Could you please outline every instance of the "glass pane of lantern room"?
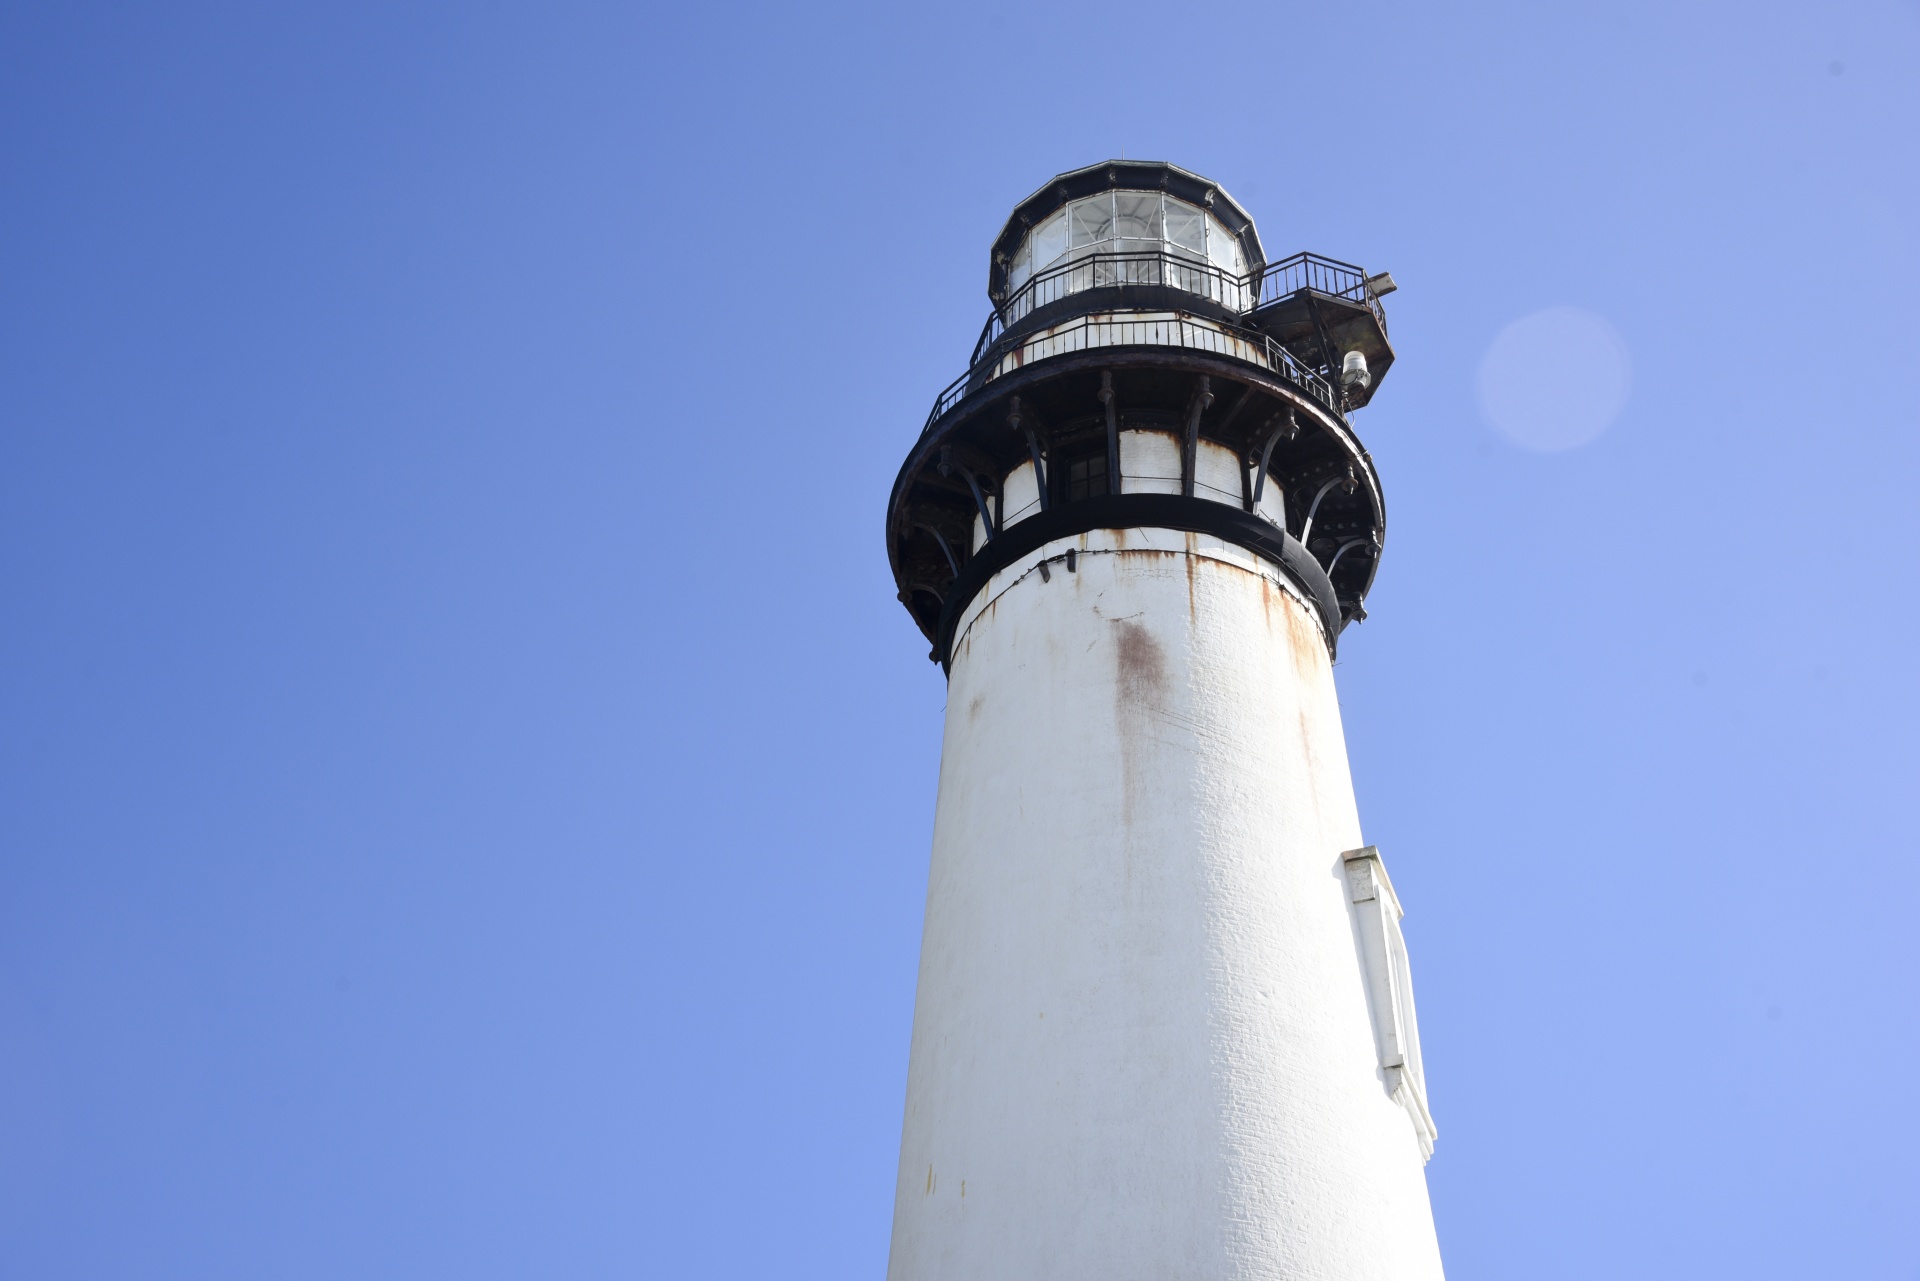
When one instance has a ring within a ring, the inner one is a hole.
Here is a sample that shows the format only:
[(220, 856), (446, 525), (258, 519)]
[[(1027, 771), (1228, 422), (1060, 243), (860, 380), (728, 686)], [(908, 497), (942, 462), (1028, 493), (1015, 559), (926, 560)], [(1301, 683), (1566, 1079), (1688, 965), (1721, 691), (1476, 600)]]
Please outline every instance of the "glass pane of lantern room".
[(1063, 209), (1042, 222), (1033, 232), (1030, 239), (1032, 248), (1032, 270), (1037, 271), (1043, 270), (1064, 254), (1068, 247), (1067, 213)]
[[(1118, 191), (1114, 193), (1115, 209), (1115, 237), (1122, 240), (1144, 240), (1158, 242), (1162, 237), (1161, 194), (1156, 192), (1138, 192)], [(1132, 250), (1148, 246), (1123, 245), (1122, 250)]]
[(1215, 265), (1228, 272), (1237, 275), (1244, 271), (1244, 260), (1238, 238), (1231, 233), (1218, 220), (1208, 217), (1207, 222), (1208, 257)]
[(1151, 257), (1131, 258), (1114, 264), (1112, 284), (1160, 284), (1161, 274), (1157, 256), (1164, 248), (1160, 193), (1117, 191), (1115, 195), (1115, 251), (1127, 255), (1155, 255)]
[(1008, 267), (1006, 288), (1009, 295), (1018, 291), (1031, 275), (1030, 254), (1031, 236), (1027, 241), (1023, 241)]
[(1205, 255), (1204, 216), (1199, 208), (1170, 197), (1165, 200), (1165, 239), (1174, 246), (1197, 255)]
[(1097, 196), (1074, 202), (1068, 206), (1072, 227), (1071, 246), (1076, 249), (1111, 240), (1113, 235), (1112, 192), (1106, 192)]

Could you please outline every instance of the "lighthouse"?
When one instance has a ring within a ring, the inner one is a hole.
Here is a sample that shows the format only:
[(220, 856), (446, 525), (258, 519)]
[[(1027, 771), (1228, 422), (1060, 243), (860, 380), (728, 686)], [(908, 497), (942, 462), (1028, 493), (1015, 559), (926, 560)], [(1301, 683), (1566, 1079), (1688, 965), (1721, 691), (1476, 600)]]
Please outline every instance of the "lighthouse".
[(990, 251), (990, 313), (965, 372), (939, 395), (893, 486), (886, 533), (899, 596), (947, 677), (948, 695), (888, 1276), (891, 1281), (1418, 1281), (1442, 1276), (1423, 1169), (1434, 1143), (1398, 899), (1380, 851), (1365, 841), (1353, 793), (1332, 668), (1345, 628), (1362, 619), (1384, 542), (1380, 479), (1353, 423), (1393, 363), (1382, 303), (1392, 278), (1309, 253), (1269, 262), (1250, 215), (1216, 183), (1168, 163), (1113, 161), (1059, 175), (1017, 206)]

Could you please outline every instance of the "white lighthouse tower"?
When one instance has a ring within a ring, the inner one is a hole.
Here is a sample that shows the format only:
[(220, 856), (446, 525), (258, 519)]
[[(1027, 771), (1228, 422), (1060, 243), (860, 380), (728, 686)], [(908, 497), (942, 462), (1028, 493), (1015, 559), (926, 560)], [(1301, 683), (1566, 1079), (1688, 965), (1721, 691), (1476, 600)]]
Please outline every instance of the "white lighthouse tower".
[(1112, 162), (1060, 175), (1018, 207), (992, 249), (990, 318), (966, 374), (940, 396), (894, 487), (887, 523), (899, 593), (949, 676), (949, 694), (889, 1271), (890, 1281), (1414, 1281), (1442, 1276), (1423, 1172), (1432, 1138), (1397, 897), (1356, 813), (1331, 666), (1341, 629), (1363, 615), (1385, 528), (1380, 484), (1350, 421), (1392, 361), (1380, 299), (1391, 279), (1307, 254), (1268, 264), (1250, 217), (1215, 183), (1166, 163)]

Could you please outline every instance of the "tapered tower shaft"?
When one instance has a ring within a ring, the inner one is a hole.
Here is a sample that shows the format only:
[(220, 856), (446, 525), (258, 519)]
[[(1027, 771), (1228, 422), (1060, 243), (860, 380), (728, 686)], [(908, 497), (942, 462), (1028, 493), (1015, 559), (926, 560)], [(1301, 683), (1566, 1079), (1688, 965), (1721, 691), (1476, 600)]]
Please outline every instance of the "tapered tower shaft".
[[(1138, 162), (1067, 174), (1022, 207), (996, 261), (994, 318), (968, 375), (944, 396), (896, 486), (890, 526), (901, 595), (927, 632), (950, 683), (889, 1273), (891, 1281), (1108, 1281), (1216, 1278), (1411, 1281), (1442, 1276), (1422, 1168), (1432, 1143), (1397, 904), (1376, 853), (1362, 842), (1332, 674), (1334, 644), (1371, 583), (1384, 523), (1377, 481), (1346, 416), (1389, 362), (1375, 279), (1348, 268), (1279, 292), (1246, 215), (1203, 179)], [(1157, 248), (1074, 245), (1075, 227), (1114, 230), (1126, 211), (1165, 239)]]

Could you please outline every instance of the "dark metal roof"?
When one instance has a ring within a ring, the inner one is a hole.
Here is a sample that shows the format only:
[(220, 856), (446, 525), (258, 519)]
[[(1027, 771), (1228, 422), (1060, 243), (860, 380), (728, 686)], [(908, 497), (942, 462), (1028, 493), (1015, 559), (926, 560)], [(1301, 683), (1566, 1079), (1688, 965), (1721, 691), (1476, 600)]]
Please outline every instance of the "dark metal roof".
[(1176, 197), (1205, 208), (1238, 236), (1250, 272), (1258, 273), (1266, 260), (1252, 217), (1218, 183), (1164, 161), (1112, 160), (1057, 175), (1018, 205), (993, 245), (990, 262), (989, 297), (997, 302), (1005, 294), (1007, 263), (1029, 229), (1069, 202), (1105, 190), (1163, 190)]

